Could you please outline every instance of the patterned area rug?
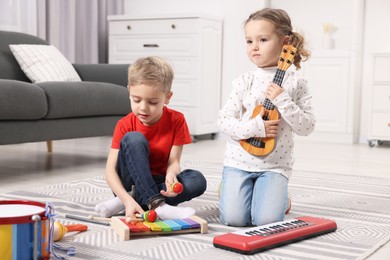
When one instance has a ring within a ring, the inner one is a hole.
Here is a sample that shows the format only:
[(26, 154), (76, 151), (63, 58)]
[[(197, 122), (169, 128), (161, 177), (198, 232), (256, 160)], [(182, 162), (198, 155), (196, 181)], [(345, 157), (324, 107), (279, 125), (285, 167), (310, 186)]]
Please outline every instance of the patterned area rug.
[[(110, 227), (88, 223), (89, 231), (81, 233), (69, 233), (59, 242), (63, 246), (76, 246), (76, 255), (68, 259), (176, 259), (225, 259), (295, 259), (299, 260), (310, 259), (364, 259), (390, 239), (390, 186), (387, 179), (364, 177), (327, 173), (295, 171), (291, 179), (289, 188), (292, 199), (292, 211), (285, 217), (288, 219), (305, 215), (328, 218), (337, 221), (338, 228), (336, 232), (305, 240), (249, 256), (215, 248), (212, 244), (214, 236), (238, 230), (238, 228), (228, 227), (221, 224), (219, 218), (217, 190), (219, 185), (222, 165), (211, 162), (203, 162), (183, 161), (183, 168), (192, 168), (201, 170), (205, 175), (208, 181), (208, 187), (205, 195), (181, 205), (194, 207), (197, 211), (197, 215), (208, 221), (209, 230), (207, 234), (189, 234), (165, 236), (157, 236), (137, 238), (129, 241), (121, 241)], [(0, 199), (25, 199), (53, 203), (57, 214), (56, 219), (64, 224), (82, 223), (64, 218), (65, 214), (87, 216), (94, 213), (94, 205), (113, 196), (102, 176), (96, 178), (81, 180), (0, 195)]]

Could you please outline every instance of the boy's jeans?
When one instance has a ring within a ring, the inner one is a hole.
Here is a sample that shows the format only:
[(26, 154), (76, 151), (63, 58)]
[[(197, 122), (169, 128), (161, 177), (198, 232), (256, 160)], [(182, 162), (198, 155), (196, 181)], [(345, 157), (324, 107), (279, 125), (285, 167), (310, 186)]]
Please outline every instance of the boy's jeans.
[(206, 180), (200, 172), (195, 170), (187, 169), (181, 172), (177, 177), (178, 181), (183, 184), (184, 188), (183, 192), (175, 197), (165, 197), (160, 194), (160, 190), (166, 190), (165, 180), (165, 176), (152, 176), (149, 164), (149, 149), (148, 142), (144, 136), (144, 135), (138, 132), (129, 132), (122, 138), (119, 152), (117, 165), (118, 169), (118, 174), (124, 187), (128, 192), (131, 191), (132, 185), (135, 185), (136, 195), (136, 201), (145, 209), (150, 209), (155, 201), (165, 201), (167, 204), (175, 206), (182, 202), (190, 200), (203, 194), (207, 186)]

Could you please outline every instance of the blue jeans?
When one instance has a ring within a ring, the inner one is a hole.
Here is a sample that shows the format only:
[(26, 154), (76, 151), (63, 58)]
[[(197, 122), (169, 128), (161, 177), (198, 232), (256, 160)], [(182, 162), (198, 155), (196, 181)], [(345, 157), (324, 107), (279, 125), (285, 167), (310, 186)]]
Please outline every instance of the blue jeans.
[(160, 190), (166, 190), (165, 180), (165, 176), (161, 175), (156, 176), (151, 174), (149, 163), (149, 147), (148, 142), (142, 133), (138, 132), (128, 132), (121, 140), (117, 166), (118, 175), (126, 191), (131, 191), (132, 186), (135, 185), (135, 190), (136, 192), (135, 199), (145, 210), (150, 209), (154, 202), (158, 202), (159, 203), (165, 201), (167, 204), (175, 206), (185, 201), (188, 201), (203, 194), (206, 189), (207, 185), (206, 179), (201, 172), (195, 170), (187, 169), (181, 172), (177, 177), (178, 181), (183, 184), (184, 189), (183, 192), (174, 197), (165, 197), (160, 194)]
[(221, 220), (225, 225), (238, 226), (248, 226), (253, 225), (258, 226), (283, 220), (288, 203), (288, 179), (281, 174), (269, 171), (255, 172), (249, 172), (231, 167), (224, 167), (223, 172), (220, 196), (220, 216)]

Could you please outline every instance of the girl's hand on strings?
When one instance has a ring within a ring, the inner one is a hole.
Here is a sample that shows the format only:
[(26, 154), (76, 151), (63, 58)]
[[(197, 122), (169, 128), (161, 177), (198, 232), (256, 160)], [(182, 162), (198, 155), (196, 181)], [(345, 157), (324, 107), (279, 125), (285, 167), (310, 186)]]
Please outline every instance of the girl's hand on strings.
[(277, 135), (278, 129), (278, 125), (280, 121), (281, 120), (267, 120), (269, 121), (264, 121), (266, 136), (267, 137), (271, 138), (275, 138)]

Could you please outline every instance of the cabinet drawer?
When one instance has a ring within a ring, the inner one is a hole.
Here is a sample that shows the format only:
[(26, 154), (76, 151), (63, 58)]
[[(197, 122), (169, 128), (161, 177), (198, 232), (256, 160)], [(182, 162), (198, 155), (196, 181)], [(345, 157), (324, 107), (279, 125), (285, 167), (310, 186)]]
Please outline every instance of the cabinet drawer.
[(173, 37), (168, 35), (162, 35), (158, 37), (150, 36), (110, 36), (109, 41), (109, 47), (110, 55), (115, 56), (121, 56), (125, 55), (129, 56), (148, 56), (152, 55), (171, 56), (196, 56), (198, 48), (197, 38), (189, 36), (177, 36)]
[(385, 110), (390, 112), (390, 85), (375, 85), (373, 91), (372, 102), (372, 106), (373, 110), (377, 111), (381, 110)]
[(371, 127), (371, 135), (374, 137), (381, 137), (390, 138), (390, 113), (374, 113), (372, 114)]
[[(199, 68), (199, 59), (195, 57), (191, 58), (173, 57), (162, 55), (161, 56), (171, 64), (174, 71), (174, 81), (180, 79), (191, 80), (198, 79), (197, 75), (200, 73)], [(138, 55), (132, 56), (127, 55), (123, 55), (115, 57), (110, 56), (109, 60), (110, 64), (130, 64), (134, 63), (138, 59), (147, 56), (142, 53), (138, 53)]]
[(168, 34), (197, 33), (199, 29), (198, 24), (198, 19), (154, 19), (150, 20), (138, 20), (116, 21), (109, 21), (109, 35), (129, 35), (140, 34), (144, 35), (151, 34)]
[(149, 56), (160, 56), (170, 63), (174, 71), (172, 90), (174, 94), (168, 106), (181, 112), (185, 115), (191, 135), (200, 135), (217, 132), (216, 117), (214, 111), (219, 111), (220, 103), (222, 40), (222, 19), (200, 16), (193, 14), (189, 16), (127, 16), (121, 15), (108, 17), (109, 25), (109, 64), (133, 64), (137, 59)]

